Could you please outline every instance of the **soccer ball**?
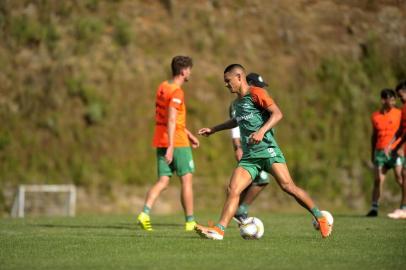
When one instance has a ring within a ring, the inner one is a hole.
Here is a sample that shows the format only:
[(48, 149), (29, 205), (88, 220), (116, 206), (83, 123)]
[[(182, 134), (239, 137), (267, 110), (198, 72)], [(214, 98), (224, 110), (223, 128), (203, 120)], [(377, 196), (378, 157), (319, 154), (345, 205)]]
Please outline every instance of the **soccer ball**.
[(240, 234), (244, 239), (249, 240), (255, 239), (259, 239), (263, 236), (264, 232), (264, 226), (262, 222), (259, 218), (253, 217), (248, 217), (248, 218), (244, 220), (240, 226)]
[[(319, 211), (321, 212), (323, 216), (327, 218), (327, 221), (329, 225), (333, 225), (334, 221), (333, 217), (331, 213), (325, 210), (321, 210), (323, 211)], [(317, 221), (313, 218), (312, 222), (313, 226), (316, 230), (319, 230), (319, 225)]]

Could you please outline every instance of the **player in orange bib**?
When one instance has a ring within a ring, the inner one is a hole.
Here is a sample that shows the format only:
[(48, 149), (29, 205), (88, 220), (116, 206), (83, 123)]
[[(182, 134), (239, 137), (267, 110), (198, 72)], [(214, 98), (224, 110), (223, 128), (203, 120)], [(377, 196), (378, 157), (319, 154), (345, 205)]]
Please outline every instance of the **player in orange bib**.
[(373, 190), (372, 193), (372, 205), (370, 210), (367, 214), (368, 217), (374, 217), (378, 216), (379, 200), (383, 184), (388, 170), (394, 168), (396, 179), (400, 185), (402, 182), (402, 168), (403, 158), (394, 152), (388, 156), (385, 152), (385, 148), (392, 143), (391, 142), (400, 126), (401, 118), (401, 111), (395, 107), (396, 99), (396, 95), (394, 91), (390, 89), (383, 89), (381, 92), (381, 101), (382, 105), (380, 110), (373, 113), (371, 119), (372, 120), (373, 132), (371, 140), (371, 157), (374, 164), (375, 177)]
[(154, 203), (161, 193), (168, 185), (173, 172), (177, 173), (181, 180), (181, 201), (185, 214), (185, 231), (193, 231), (196, 224), (193, 213), (193, 199), (192, 176), (194, 169), (194, 164), (190, 145), (194, 148), (199, 147), (199, 140), (186, 129), (186, 109), (184, 97), (184, 93), (181, 86), (189, 80), (193, 64), (191, 58), (187, 56), (177, 56), (172, 59), (172, 65), (171, 63), (173, 79), (162, 82), (159, 86), (156, 93), (155, 131), (153, 139), (153, 146), (156, 147), (158, 174), (159, 179), (147, 193), (143, 210), (137, 218), (141, 228), (148, 231), (152, 231), (152, 227), (150, 219), (150, 211)]

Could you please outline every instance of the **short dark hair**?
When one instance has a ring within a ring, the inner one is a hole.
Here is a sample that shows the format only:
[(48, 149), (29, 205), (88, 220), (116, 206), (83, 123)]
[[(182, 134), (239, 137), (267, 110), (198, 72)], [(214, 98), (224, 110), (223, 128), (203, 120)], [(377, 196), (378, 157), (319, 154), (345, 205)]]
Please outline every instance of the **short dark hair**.
[(242, 69), (245, 73), (245, 68), (240, 64), (232, 64), (228, 66), (227, 66), (224, 71), (224, 74), (235, 70), (236, 69)]
[(397, 85), (395, 89), (396, 91), (397, 92), (401, 90), (406, 90), (406, 80), (402, 80), (404, 81), (400, 81), (398, 85)]
[(175, 76), (180, 75), (180, 74), (182, 70), (190, 67), (191, 69), (193, 66), (193, 61), (191, 57), (187, 56), (175, 56), (172, 60), (171, 65), (172, 71), (172, 75)]
[(394, 91), (391, 89), (382, 89), (380, 95), (382, 99), (384, 99), (393, 98), (391, 97), (395, 98), (396, 96), (395, 91)]

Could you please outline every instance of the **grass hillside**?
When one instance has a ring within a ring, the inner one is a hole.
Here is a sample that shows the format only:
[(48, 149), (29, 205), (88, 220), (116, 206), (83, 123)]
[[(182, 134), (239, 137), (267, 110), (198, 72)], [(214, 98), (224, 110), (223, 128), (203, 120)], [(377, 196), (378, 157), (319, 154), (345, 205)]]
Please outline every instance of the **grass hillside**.
[[(191, 131), (220, 122), (227, 118), (227, 106), (233, 98), (223, 86), (223, 68), (230, 63), (241, 63), (250, 71), (259, 72), (270, 84), (269, 91), (284, 112), (284, 120), (277, 126), (277, 136), (296, 181), (319, 198), (352, 208), (361, 208), (368, 197), (372, 186), (370, 167), (370, 114), (379, 107), (379, 93), (382, 87), (394, 87), (398, 81), (406, 77), (406, 2), (402, 0), (293, 0), (279, 1), (241, 0), (181, 1), (169, 0), (153, 1), (111, 0), (55, 1), (1, 0), (0, 8), (0, 192), (0, 210), (11, 206), (7, 191), (22, 183), (73, 183), (88, 190), (97, 190), (109, 195), (115, 186), (144, 186), (155, 178), (155, 153), (151, 146), (154, 115), (154, 93), (158, 84), (170, 76), (169, 62), (174, 55), (183, 54), (192, 56), (195, 63), (191, 81), (184, 86), (188, 109), (188, 125)], [(224, 183), (235, 165), (228, 133), (201, 139), (201, 148), (193, 152), (197, 166), (196, 181), (203, 191), (221, 189), (216, 183)], [(391, 204), (397, 203), (399, 192), (392, 180), (384, 196)]]

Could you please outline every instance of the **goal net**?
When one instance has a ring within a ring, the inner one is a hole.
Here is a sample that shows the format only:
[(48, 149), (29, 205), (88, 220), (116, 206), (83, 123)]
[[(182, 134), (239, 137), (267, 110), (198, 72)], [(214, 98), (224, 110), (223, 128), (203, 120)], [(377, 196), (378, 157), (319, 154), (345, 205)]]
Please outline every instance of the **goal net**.
[(76, 200), (76, 187), (73, 185), (20, 185), (16, 194), (11, 213), (12, 217), (24, 217), (27, 213), (35, 215), (58, 215), (75, 216)]

